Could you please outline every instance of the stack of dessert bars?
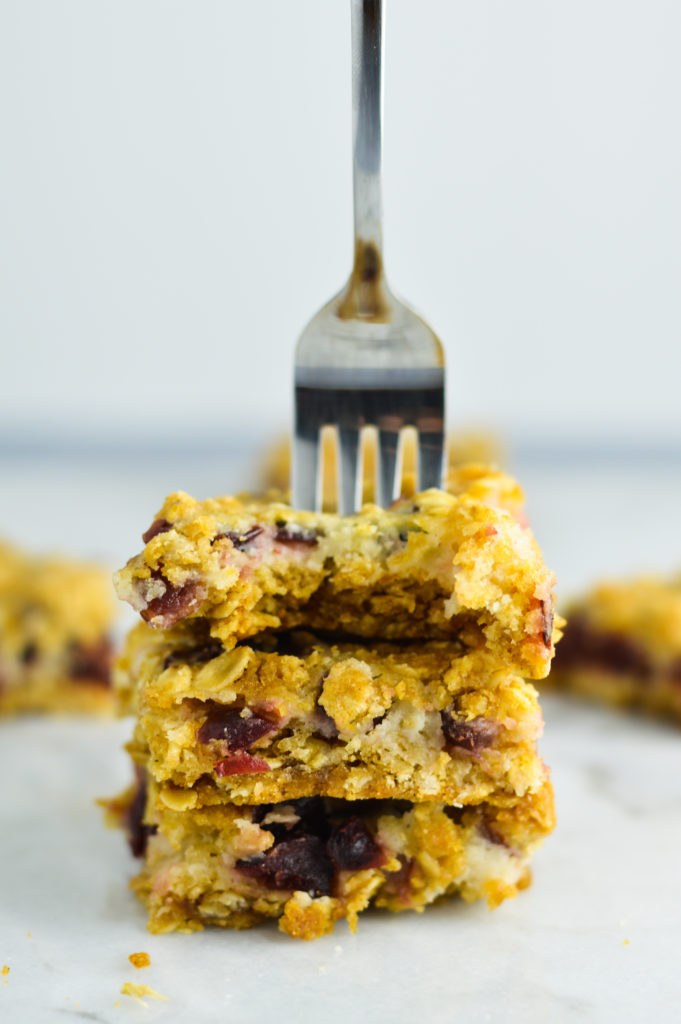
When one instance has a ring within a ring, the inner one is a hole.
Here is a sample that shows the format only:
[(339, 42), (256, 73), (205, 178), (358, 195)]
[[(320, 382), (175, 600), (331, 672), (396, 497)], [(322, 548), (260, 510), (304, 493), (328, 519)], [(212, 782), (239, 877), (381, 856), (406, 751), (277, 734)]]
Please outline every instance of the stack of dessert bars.
[(109, 805), (144, 865), (132, 885), (147, 906), (151, 931), (192, 930), (210, 924), (243, 928), (272, 917), (288, 935), (310, 939), (330, 931), (340, 917), (355, 925), (358, 913), (370, 905), (394, 910), (416, 909), (451, 894), (496, 905), (529, 884), (529, 858), (554, 824), (552, 788), (535, 743), (543, 725), (535, 688), (523, 679), (546, 676), (554, 650), (552, 578), (519, 510), (519, 488), (507, 475), (468, 466), (448, 476), (448, 492), (432, 490), (398, 502), (388, 511), (369, 504), (355, 516), (296, 511), (286, 504), (225, 497), (199, 502), (180, 492), (170, 496), (144, 537), (145, 548), (117, 574), (117, 590), (145, 620), (132, 630), (116, 671), (119, 700), (137, 719), (129, 749), (136, 766), (137, 784)]

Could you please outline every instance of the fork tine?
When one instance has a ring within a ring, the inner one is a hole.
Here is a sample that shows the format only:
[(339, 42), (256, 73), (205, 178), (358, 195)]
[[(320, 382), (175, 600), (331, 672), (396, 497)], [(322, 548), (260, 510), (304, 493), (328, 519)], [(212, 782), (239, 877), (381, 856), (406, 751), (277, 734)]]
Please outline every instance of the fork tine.
[(318, 428), (309, 428), (303, 431), (299, 425), (293, 441), (292, 484), (291, 489), (293, 506), (300, 509), (314, 510), (318, 511), (321, 507), (321, 495), (319, 463), (320, 453), (320, 433)]
[(338, 510), (341, 515), (351, 515), (361, 506), (361, 495), (362, 481), (359, 474), (360, 462), (360, 453), (359, 449), (360, 433), (359, 428), (342, 426), (338, 430), (339, 443), (338, 462), (339, 479), (338, 498)]
[(399, 433), (402, 422), (395, 416), (390, 423), (381, 425), (378, 434), (377, 459), (377, 503), (384, 508), (388, 507), (398, 496), (399, 488), (397, 476)]
[(440, 488), (443, 482), (445, 446), (444, 433), (441, 428), (439, 431), (418, 431), (418, 478), (420, 491), (432, 488)]

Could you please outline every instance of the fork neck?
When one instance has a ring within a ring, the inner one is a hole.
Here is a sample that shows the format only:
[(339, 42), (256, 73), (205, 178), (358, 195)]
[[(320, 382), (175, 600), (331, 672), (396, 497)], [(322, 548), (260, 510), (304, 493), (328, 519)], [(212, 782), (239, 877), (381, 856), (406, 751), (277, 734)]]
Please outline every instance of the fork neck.
[(382, 242), (382, 193), (381, 184), (382, 138), (383, 20), (383, 0), (351, 0), (352, 50), (353, 168), (355, 246), (353, 270), (349, 284), (340, 306), (339, 315), (344, 318), (357, 318), (381, 321), (387, 318), (387, 297), (383, 269)]

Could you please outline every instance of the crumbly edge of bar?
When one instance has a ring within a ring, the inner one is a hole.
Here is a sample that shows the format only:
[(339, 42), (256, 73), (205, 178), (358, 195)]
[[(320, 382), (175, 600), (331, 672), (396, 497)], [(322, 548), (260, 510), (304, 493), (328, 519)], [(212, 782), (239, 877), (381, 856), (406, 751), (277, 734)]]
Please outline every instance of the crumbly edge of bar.
[[(332, 930), (335, 922), (346, 917), (354, 930), (358, 914), (370, 904), (394, 911), (422, 908), (444, 896), (457, 895), (470, 902), (484, 897), (492, 908), (529, 884), (529, 857), (554, 826), (553, 793), (548, 780), (540, 791), (522, 799), (503, 797), (476, 807), (446, 808), (441, 804), (409, 804), (339, 801), (345, 815), (360, 819), (379, 848), (381, 857), (363, 867), (342, 868), (332, 863), (332, 877), (322, 874), (325, 890), (320, 893), (318, 869), (304, 857), (300, 874), (301, 849), (281, 848), (289, 839), (286, 830), (291, 804), (244, 809), (222, 804), (193, 811), (172, 811), (159, 806), (152, 786), (149, 799), (145, 862), (132, 886), (147, 907), (151, 931), (194, 930), (210, 925), (238, 928), (248, 927), (270, 917), (279, 918), (279, 928), (294, 937), (313, 939)], [(310, 843), (316, 857), (330, 856), (329, 839), (326, 846)], [(284, 876), (268, 867), (267, 857), (275, 850), (275, 864), (284, 866)], [(293, 877), (309, 888), (275, 888), (294, 884)], [(287, 877), (284, 857), (294, 861)], [(253, 821), (254, 810), (263, 821)]]
[(466, 624), (475, 624), (484, 632), (488, 646), (516, 663), (526, 676), (539, 677), (547, 673), (557, 631), (553, 624), (552, 578), (530, 533), (505, 512), (468, 498), (430, 490), (388, 512), (369, 505), (354, 518), (295, 511), (283, 504), (249, 505), (228, 497), (200, 503), (181, 493), (169, 496), (147, 535), (146, 549), (117, 574), (118, 594), (133, 605), (155, 627), (168, 627), (185, 617), (210, 617), (213, 633), (229, 646), (262, 630), (305, 626), (324, 630), (331, 622), (338, 631), (369, 637), (451, 638)]

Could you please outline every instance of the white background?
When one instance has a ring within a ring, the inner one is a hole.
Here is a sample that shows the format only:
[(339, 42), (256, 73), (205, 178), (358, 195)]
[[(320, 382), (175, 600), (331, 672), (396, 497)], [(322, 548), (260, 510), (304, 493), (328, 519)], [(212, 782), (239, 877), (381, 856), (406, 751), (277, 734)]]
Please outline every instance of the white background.
[[(344, 282), (351, 255), (349, 12), (346, 0), (201, 0), (1, 0), (0, 19), (0, 436), (5, 446), (31, 438), (166, 443), (252, 436), (288, 422), (292, 347), (307, 318)], [(445, 341), (450, 369), (450, 421), (489, 423), (508, 437), (601, 443), (681, 443), (681, 344), (681, 142), (681, 5), (675, 0), (474, 0), (388, 0), (386, 42), (385, 193), (386, 261), (393, 286), (428, 316)]]

